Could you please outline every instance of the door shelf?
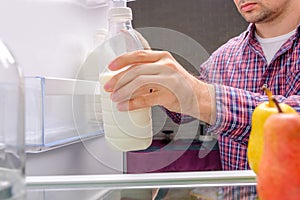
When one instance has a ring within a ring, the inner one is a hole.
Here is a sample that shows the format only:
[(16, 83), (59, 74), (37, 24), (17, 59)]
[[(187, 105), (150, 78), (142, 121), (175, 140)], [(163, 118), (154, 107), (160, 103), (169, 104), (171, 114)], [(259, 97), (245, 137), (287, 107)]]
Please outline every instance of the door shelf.
[(104, 135), (101, 108), (99, 86), (98, 82), (82, 80), (45, 77), (25, 77), (25, 99), (26, 143), (26, 151), (30, 153), (35, 153), (48, 150), (90, 138)]

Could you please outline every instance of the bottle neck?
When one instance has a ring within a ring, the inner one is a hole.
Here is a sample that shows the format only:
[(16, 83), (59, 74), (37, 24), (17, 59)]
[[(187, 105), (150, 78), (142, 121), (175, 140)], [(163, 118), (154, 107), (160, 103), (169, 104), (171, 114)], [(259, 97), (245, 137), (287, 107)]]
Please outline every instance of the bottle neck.
[(133, 30), (133, 29), (132, 25), (131, 20), (110, 20), (109, 22), (109, 26), (108, 31), (110, 36), (114, 36), (122, 32), (123, 31), (129, 31)]

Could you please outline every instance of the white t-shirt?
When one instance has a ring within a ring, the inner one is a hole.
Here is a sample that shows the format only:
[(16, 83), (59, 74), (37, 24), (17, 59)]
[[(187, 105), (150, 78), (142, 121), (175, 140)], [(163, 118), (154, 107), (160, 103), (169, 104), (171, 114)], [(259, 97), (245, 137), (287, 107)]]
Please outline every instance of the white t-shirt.
[(279, 36), (271, 38), (261, 38), (255, 31), (255, 35), (257, 39), (261, 45), (262, 49), (267, 60), (267, 63), (270, 64), (270, 63), (277, 52), (281, 47), (288, 39), (290, 37), (296, 32), (296, 29), (294, 29), (294, 30), (284, 35)]

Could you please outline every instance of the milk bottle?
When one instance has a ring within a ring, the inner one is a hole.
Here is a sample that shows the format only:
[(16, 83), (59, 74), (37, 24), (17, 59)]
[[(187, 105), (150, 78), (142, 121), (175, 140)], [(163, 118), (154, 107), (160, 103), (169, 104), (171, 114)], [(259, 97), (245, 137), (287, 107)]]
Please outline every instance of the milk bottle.
[(126, 7), (116, 7), (110, 9), (108, 12), (109, 26), (109, 32), (108, 30), (109, 38), (98, 48), (102, 49), (100, 58), (104, 68), (100, 68), (100, 83), (101, 103), (104, 127), (105, 137), (106, 139), (112, 146), (121, 151), (130, 151), (146, 149), (152, 143), (152, 130), (151, 107), (132, 111), (124, 112), (118, 111), (115, 103), (110, 100), (110, 93), (106, 92), (103, 87), (106, 82), (115, 74), (119, 72), (119, 71), (114, 72), (110, 71), (106, 68), (110, 61), (123, 53), (135, 50), (142, 49), (142, 46), (134, 33), (131, 25), (132, 15), (131, 9)]

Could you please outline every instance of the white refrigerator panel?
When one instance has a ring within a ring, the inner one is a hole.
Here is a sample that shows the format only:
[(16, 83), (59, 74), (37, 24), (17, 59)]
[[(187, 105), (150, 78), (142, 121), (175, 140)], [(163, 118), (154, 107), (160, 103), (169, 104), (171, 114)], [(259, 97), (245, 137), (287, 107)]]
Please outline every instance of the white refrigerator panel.
[[(22, 69), (25, 76), (42, 77), (52, 77), (70, 79), (76, 78), (81, 65), (86, 57), (95, 46), (95, 35), (98, 29), (107, 29), (107, 16), (108, 5), (107, 0), (0, 0), (0, 37), (11, 50)], [(27, 175), (99, 174), (108, 173), (122, 173), (123, 169), (123, 157), (121, 152), (111, 152), (107, 146), (103, 136), (67, 145), (63, 145), (59, 148), (51, 149), (45, 152), (33, 153), (28, 153), (27, 157), (26, 170)], [(63, 113), (52, 115), (53, 112), (46, 113), (50, 122), (57, 121), (62, 122), (67, 121), (71, 121), (74, 113), (72, 109), (68, 109), (73, 102), (71, 100), (65, 103), (52, 101), (42, 105), (46, 106), (53, 105), (49, 111), (59, 110)], [(67, 91), (66, 94), (53, 94), (53, 98), (69, 95)], [(34, 107), (38, 107), (33, 101), (28, 103)], [(33, 122), (43, 119), (37, 118)], [(67, 88), (64, 83), (62, 88)], [(85, 113), (81, 113), (83, 118)], [(45, 92), (40, 94), (47, 95)], [(83, 104), (82, 108), (87, 105)], [(60, 128), (56, 126), (52, 128)]]
[(103, 28), (107, 28), (107, 22), (106, 15), (108, 7), (105, 0), (0, 0), (0, 36), (2, 39), (12, 51), (17, 60), (20, 64), (25, 76), (42, 76), (66, 78), (75, 78), (79, 67), (83, 62), (85, 57), (94, 45), (94, 36), (97, 29)]

